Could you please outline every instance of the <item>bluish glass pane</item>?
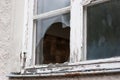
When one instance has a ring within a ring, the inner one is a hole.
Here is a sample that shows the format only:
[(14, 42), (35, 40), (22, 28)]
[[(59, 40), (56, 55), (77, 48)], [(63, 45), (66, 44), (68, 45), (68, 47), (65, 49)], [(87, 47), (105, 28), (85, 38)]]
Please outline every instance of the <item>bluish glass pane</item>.
[(38, 13), (39, 14), (47, 12), (58, 9), (66, 7), (70, 5), (70, 0), (38, 0), (38, 9), (37, 7), (38, 11), (37, 9)]
[(104, 3), (99, 4), (92, 6), (88, 7), (88, 11), (87, 16), (88, 14), (87, 21), (87, 26), (88, 24), (87, 29), (87, 59), (100, 59), (105, 58), (116, 57), (120, 56), (120, 0), (111, 0), (111, 1)]

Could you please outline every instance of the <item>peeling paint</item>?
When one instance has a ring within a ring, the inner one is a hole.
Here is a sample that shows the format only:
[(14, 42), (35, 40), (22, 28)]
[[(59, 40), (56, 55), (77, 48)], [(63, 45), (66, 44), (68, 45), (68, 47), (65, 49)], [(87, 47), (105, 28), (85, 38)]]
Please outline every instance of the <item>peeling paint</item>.
[[(30, 64), (32, 56), (31, 57), (32, 53), (32, 47), (31, 49), (32, 44), (32, 35), (29, 35), (32, 34), (32, 31), (30, 30), (33, 30), (31, 25), (27, 25), (26, 28), (29, 28), (28, 31), (25, 31), (25, 36), (30, 36), (28, 37), (24, 37), (28, 42), (27, 41), (25, 45), (26, 47), (27, 45), (28, 49), (26, 49), (27, 53), (27, 66), (25, 67), (25, 71), (26, 70), (24, 74), (31, 74), (48, 75), (56, 75), (61, 73), (65, 74), (67, 73), (69, 74), (71, 72), (79, 72), (80, 74), (89, 73), (96, 73), (107, 72), (117, 70), (119, 71), (120, 60), (111, 62), (108, 59), (108, 62), (103, 62), (93, 63), (95, 62), (91, 63), (91, 62), (81, 64), (82, 59), (83, 55), (82, 48), (83, 50), (83, 25), (84, 27), (83, 20), (84, 17), (83, 12), (84, 11), (83, 8), (84, 6), (97, 4), (102, 2), (109, 1), (107, 0), (83, 0), (85, 1), (81, 0), (73, 0), (75, 1), (71, 3), (71, 24), (70, 47), (70, 63), (69, 63), (65, 65), (59, 66), (62, 64), (57, 65), (49, 64), (45, 66), (37, 66), (37, 67), (33, 65), (31, 68), (28, 68)], [(29, 14), (29, 16), (26, 16), (30, 18), (30, 22), (28, 23), (32, 24), (32, 18), (31, 20), (32, 12), (31, 13), (30, 8), (28, 8)], [(30, 6), (31, 2), (27, 5)], [(28, 43), (29, 42), (31, 42), (30, 46)], [(29, 34), (27, 33), (31, 33)], [(104, 61), (103, 59), (102, 61)]]

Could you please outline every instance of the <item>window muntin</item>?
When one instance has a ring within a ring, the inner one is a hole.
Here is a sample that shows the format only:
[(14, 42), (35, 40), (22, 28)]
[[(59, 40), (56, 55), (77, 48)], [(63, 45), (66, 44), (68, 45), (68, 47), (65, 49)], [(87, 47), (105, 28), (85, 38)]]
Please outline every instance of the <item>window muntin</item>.
[[(63, 63), (65, 60), (65, 62), (68, 61), (68, 56), (66, 61), (66, 59), (62, 61), (55, 61), (57, 58), (56, 58), (59, 54), (61, 52), (61, 55), (63, 52), (62, 51), (62, 50), (60, 51), (60, 49), (66, 49), (63, 51), (67, 51), (63, 53), (65, 53), (67, 54), (65, 55), (69, 55), (69, 41), (69, 37), (70, 35), (69, 30), (65, 30), (67, 29), (65, 28), (70, 26), (70, 14), (68, 13), (65, 14), (59, 15), (60, 16), (55, 16), (50, 18), (38, 20), (37, 21), (36, 26), (37, 24), (36, 29), (36, 64), (40, 64), (55, 63), (55, 62), (58, 63)], [(56, 50), (52, 51), (52, 46), (54, 49), (57, 49), (57, 52), (54, 51)], [(55, 27), (50, 30), (48, 29), (50, 28), (53, 27)], [(65, 48), (64, 48), (65, 44), (68, 48)], [(58, 44), (61, 43), (61, 44), (64, 43), (63, 45)], [(53, 43), (57, 43), (55, 44), (53, 46)], [(48, 59), (49, 61), (47, 62), (46, 60)], [(61, 48), (57, 48), (60, 47), (61, 47)], [(57, 57), (59, 58), (61, 57)], [(62, 41), (59, 41), (60, 40)], [(48, 45), (49, 44), (51, 45)], [(56, 45), (56, 48), (55, 47)], [(47, 47), (49, 48), (46, 48)]]
[(40, 0), (36, 1), (38, 2), (37, 6), (38, 4), (37, 8), (38, 14), (39, 14), (51, 11), (62, 8), (69, 6), (70, 6), (70, 0)]
[(120, 28), (120, 1), (118, 0), (111, 0), (111, 1), (104, 3), (98, 4), (93, 6), (89, 6), (87, 9), (87, 58), (88, 60), (95, 59), (100, 59), (105, 58), (116, 57), (120, 56), (120, 30), (119, 32)]

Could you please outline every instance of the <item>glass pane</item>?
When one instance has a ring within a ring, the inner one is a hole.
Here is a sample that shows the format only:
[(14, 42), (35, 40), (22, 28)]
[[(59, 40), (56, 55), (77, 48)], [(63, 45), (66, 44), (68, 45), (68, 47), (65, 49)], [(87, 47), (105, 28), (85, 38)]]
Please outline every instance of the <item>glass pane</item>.
[(104, 3), (89, 7), (88, 8), (88, 14), (87, 12), (88, 16), (87, 19), (88, 21), (87, 26), (88, 24), (87, 29), (87, 59), (96, 59), (107, 58), (120, 56), (120, 0), (111, 0), (111, 1)]
[(36, 29), (37, 27), (36, 35), (37, 33), (36, 40), (36, 64), (41, 64), (56, 63), (62, 63), (68, 61), (69, 51), (69, 36), (70, 32), (69, 34), (70, 28), (69, 30), (70, 22), (69, 24), (70, 18), (70, 14), (68, 13), (69, 14), (65, 14), (61, 15), (46, 19), (40, 20), (37, 21), (37, 25)]
[(70, 5), (70, 0), (38, 0), (38, 14), (44, 13), (47, 12), (58, 9), (66, 7)]

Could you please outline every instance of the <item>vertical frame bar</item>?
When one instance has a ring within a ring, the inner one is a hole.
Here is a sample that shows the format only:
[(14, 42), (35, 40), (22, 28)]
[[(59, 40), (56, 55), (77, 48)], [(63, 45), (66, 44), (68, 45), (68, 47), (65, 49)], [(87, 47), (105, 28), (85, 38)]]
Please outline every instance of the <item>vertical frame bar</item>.
[(83, 60), (87, 60), (87, 8), (88, 7), (84, 6), (83, 15), (84, 19), (83, 17), (84, 24), (82, 25), (84, 25), (83, 30)]
[(71, 14), (71, 18), (70, 25), (71, 29), (70, 34), (70, 63), (76, 63), (81, 61), (83, 57), (83, 5), (79, 3), (83, 2), (81, 1), (83, 0), (74, 0), (72, 3)]
[[(33, 46), (32, 59), (32, 65), (35, 66), (35, 62), (37, 61), (35, 61), (36, 55), (36, 20), (33, 20)], [(34, 5), (33, 10), (34, 8), (33, 13), (35, 15), (37, 15), (37, 0), (34, 0)]]
[[(32, 57), (33, 47), (32, 49), (33, 43), (32, 45), (33, 39), (33, 6), (34, 0), (25, 0), (24, 15), (24, 23), (23, 30), (24, 28), (23, 33), (23, 43), (22, 50), (23, 48), (22, 53), (23, 56), (23, 53), (26, 53), (25, 57), (26, 55), (26, 62), (24, 63), (25, 65), (25, 67), (31, 66), (32, 64)], [(24, 58), (24, 56), (21, 57)]]

